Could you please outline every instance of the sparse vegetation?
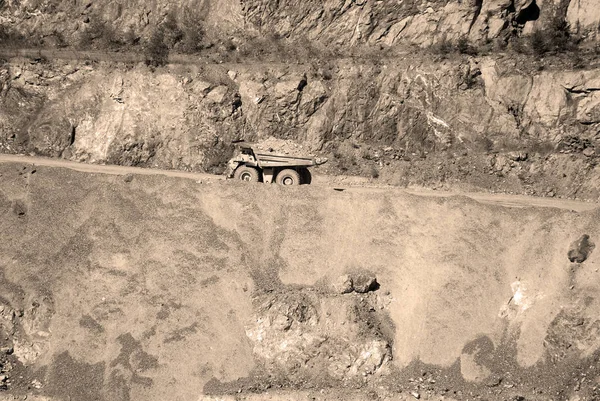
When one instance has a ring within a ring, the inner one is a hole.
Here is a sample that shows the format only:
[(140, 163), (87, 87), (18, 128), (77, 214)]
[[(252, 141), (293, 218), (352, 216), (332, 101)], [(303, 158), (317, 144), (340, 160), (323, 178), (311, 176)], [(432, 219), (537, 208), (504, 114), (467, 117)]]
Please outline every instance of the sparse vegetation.
[(123, 36), (123, 43), (129, 46), (135, 45), (139, 43), (140, 38), (136, 33), (135, 28), (134, 26), (130, 26), (125, 32)]
[(549, 48), (545, 32), (541, 30), (537, 29), (528, 37), (529, 45), (531, 50), (534, 55), (541, 56), (548, 52)]
[(561, 52), (568, 50), (572, 50), (577, 44), (577, 40), (571, 35), (570, 30), (570, 24), (563, 18), (557, 16), (552, 19), (549, 29), (549, 35), (550, 45), (553, 50)]
[(466, 36), (462, 36), (454, 43), (445, 36), (443, 36), (438, 42), (431, 47), (432, 51), (436, 54), (443, 56), (456, 52), (460, 54), (473, 55), (478, 55), (478, 49), (470, 43)]
[(0, 46), (12, 48), (13, 47), (18, 47), (23, 46), (26, 42), (25, 37), (21, 34), (13, 31), (4, 25), (0, 25)]
[(465, 36), (463, 36), (458, 39), (456, 46), (457, 51), (461, 54), (473, 55), (477, 55), (477, 53), (478, 53), (476, 48), (470, 44), (468, 38)]
[(203, 48), (202, 43), (204, 36), (204, 31), (201, 19), (193, 12), (186, 8), (183, 13), (182, 23), (178, 23), (176, 16), (172, 13), (168, 14), (164, 21), (154, 29), (145, 47), (146, 61), (147, 65), (158, 66), (166, 64), (170, 51), (175, 49), (188, 54), (197, 52)]
[(380, 178), (379, 177), (380, 173), (378, 168), (374, 166), (371, 166), (370, 171), (370, 177), (374, 179)]
[(580, 51), (577, 47), (573, 52), (572, 59), (571, 57), (572, 64), (572, 68), (577, 69), (581, 69), (585, 67), (586, 65), (586, 60), (582, 56)]
[[(240, 56), (254, 59), (267, 60), (286, 60), (289, 62), (311, 60), (323, 60), (340, 56), (333, 53), (337, 50), (333, 45), (329, 48), (320, 47), (308, 38), (298, 38), (294, 40), (288, 39), (277, 34), (260, 36), (241, 38), (237, 47), (228, 49), (228, 51), (237, 50)], [(331, 79), (330, 73), (324, 73), (328, 77), (323, 79)]]
[(82, 49), (88, 49), (93, 47), (102, 48), (114, 48), (123, 44), (118, 39), (115, 30), (112, 25), (99, 18), (95, 18), (93, 17), (80, 34), (78, 43), (78, 47)]
[(448, 37), (444, 36), (440, 39), (441, 40), (432, 46), (432, 50), (436, 53), (443, 56), (447, 55), (453, 51), (454, 47), (451, 41), (446, 38)]
[(62, 33), (55, 30), (53, 34), (53, 36), (55, 39), (55, 46), (61, 48), (68, 47), (68, 44), (64, 37), (64, 36)]
[(524, 38), (515, 36), (514, 36), (510, 38), (509, 43), (509, 49), (517, 53), (522, 54), (527, 54), (529, 50)]
[(552, 142), (548, 141), (538, 140), (533, 140), (527, 147), (531, 153), (536, 153), (544, 156), (550, 154), (554, 152), (556, 146)]
[(336, 162), (336, 167), (341, 171), (345, 173), (350, 172), (358, 165), (355, 154), (349, 154), (336, 148), (333, 152), (333, 156)]
[(162, 30), (162, 39), (164, 43), (169, 49), (173, 49), (177, 43), (178, 43), (183, 39), (184, 35), (178, 24), (174, 13), (169, 13), (163, 22), (159, 25), (158, 29)]
[(473, 142), (473, 146), (475, 150), (484, 152), (485, 153), (489, 153), (493, 151), (494, 149), (494, 143), (489, 137), (485, 136), (477, 136)]
[(537, 56), (541, 56), (549, 52), (561, 53), (567, 51), (574, 50), (577, 46), (577, 42), (575, 38), (571, 36), (569, 23), (562, 17), (555, 16), (547, 27), (542, 29), (540, 28), (535, 29), (532, 34), (528, 36), (528, 42), (531, 52)]
[(469, 46), (468, 40), (465, 36), (461, 36), (457, 42), (457, 50), (462, 54), (464, 54), (468, 52)]
[(164, 36), (165, 34), (163, 29), (159, 26), (153, 31), (151, 36), (144, 50), (145, 54), (145, 59), (146, 64), (153, 67), (157, 67), (165, 65), (168, 61), (169, 51), (170, 50), (165, 40)]
[(465, 89), (472, 89), (474, 88), (482, 82), (479, 78), (480, 74), (481, 75), (480, 71), (476, 71), (476, 72), (469, 70), (463, 74), (460, 87), (464, 88)]
[(205, 33), (201, 19), (193, 12), (187, 9), (184, 12), (181, 24), (182, 37), (180, 47), (181, 51), (188, 54), (195, 53), (202, 49), (202, 43)]

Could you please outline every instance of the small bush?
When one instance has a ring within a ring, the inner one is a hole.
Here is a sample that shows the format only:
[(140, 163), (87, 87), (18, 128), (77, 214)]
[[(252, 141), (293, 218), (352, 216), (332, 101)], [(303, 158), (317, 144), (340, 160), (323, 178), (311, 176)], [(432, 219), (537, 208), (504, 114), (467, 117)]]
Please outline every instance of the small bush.
[(124, 44), (132, 46), (133, 45), (137, 45), (139, 42), (140, 38), (136, 33), (135, 28), (132, 24), (125, 32), (123, 36), (123, 40)]
[(223, 43), (226, 50), (230, 52), (236, 51), (237, 49), (237, 47), (234, 42), (230, 39), (226, 39)]
[(80, 32), (78, 41), (77, 46), (82, 49), (85, 49), (91, 47), (93, 42), (93, 37), (89, 30), (85, 29)]
[(19, 47), (26, 44), (26, 40), (24, 36), (19, 33), (15, 32), (11, 30), (7, 27), (3, 25), (0, 25), (0, 46), (7, 47)]
[(492, 43), (492, 48), (494, 51), (498, 51), (500, 52), (505, 51), (508, 45), (508, 43), (506, 39), (501, 37), (497, 37), (499, 38), (494, 39)]
[(189, 54), (199, 52), (202, 48), (202, 44), (205, 34), (201, 19), (193, 12), (187, 9), (184, 12), (181, 26), (182, 36), (180, 47), (182, 52)]
[(355, 156), (351, 154), (347, 155), (336, 149), (333, 153), (333, 156), (336, 162), (336, 167), (343, 172), (347, 172), (351, 170), (355, 166), (357, 165), (357, 161)]
[(528, 148), (531, 153), (534, 153), (539, 154), (543, 156), (550, 154), (554, 152), (556, 147), (552, 142), (536, 140), (529, 144)]
[(462, 54), (471, 55), (477, 55), (478, 53), (477, 48), (470, 44), (468, 39), (466, 36), (462, 36), (454, 43), (450, 40), (444, 35), (438, 42), (431, 47), (432, 51), (436, 54), (438, 54), (444, 57), (449, 54), (455, 52)]
[(183, 39), (184, 35), (178, 24), (174, 13), (169, 13), (163, 22), (159, 26), (162, 32), (163, 41), (170, 50), (179, 42)]
[(87, 49), (96, 46), (102, 48), (107, 48), (119, 46), (121, 43), (116, 37), (115, 31), (112, 25), (108, 24), (100, 18), (92, 18), (80, 35), (78, 45), (82, 49)]
[(549, 51), (549, 48), (545, 32), (535, 29), (528, 39), (530, 48), (533, 53), (538, 56), (542, 56)]
[(465, 36), (463, 36), (458, 39), (456, 47), (459, 52), (459, 53), (464, 54), (468, 51), (469, 45), (468, 40)]
[(474, 46), (472, 46), (469, 42), (467, 36), (463, 36), (458, 39), (456, 46), (456, 50), (461, 54), (473, 55), (477, 55), (477, 51)]
[(468, 71), (462, 76), (461, 81), (459, 87), (463, 89), (472, 89), (478, 86), (481, 82), (479, 78), (478, 78), (481, 74), (479, 71), (477, 72)]
[(473, 144), (473, 145), (476, 150), (488, 153), (492, 152), (494, 149), (494, 143), (491, 139), (486, 136), (479, 136), (474, 139)]
[(529, 47), (534, 55), (541, 56), (548, 52), (554, 52), (561, 53), (566, 51), (575, 50), (577, 46), (576, 40), (571, 37), (569, 23), (563, 18), (555, 16), (550, 22), (546, 28), (542, 29), (535, 29), (532, 34), (528, 37)]
[(178, 21), (174, 13), (169, 13), (161, 24), (154, 30), (146, 46), (146, 53), (151, 64), (161, 63), (166, 60), (165, 54), (174, 49), (188, 54), (195, 53), (203, 48), (202, 43), (205, 34), (201, 18), (193, 11), (186, 7), (183, 12), (181, 21)]
[(549, 39), (550, 45), (555, 51), (562, 52), (568, 50), (572, 50), (576, 44), (570, 34), (570, 24), (563, 18), (556, 16), (551, 20), (549, 28)]
[(53, 33), (54, 38), (55, 36), (55, 41), (56, 47), (60, 48), (64, 48), (68, 46), (68, 44), (64, 37), (63, 33), (59, 32), (55, 30)]
[(582, 57), (581, 53), (577, 48), (573, 53), (571, 60), (572, 62), (572, 67), (575, 69), (582, 69), (586, 67), (587, 63), (584, 57)]
[(529, 52), (529, 48), (528, 44), (525, 43), (525, 39), (520, 37), (512, 37), (510, 41), (510, 49), (511, 49), (515, 52), (521, 54), (526, 54)]
[(444, 36), (440, 41), (433, 46), (433, 48), (434, 52), (438, 54), (443, 56), (447, 55), (453, 51), (454, 47), (451, 41), (449, 40)]
[(157, 67), (167, 64), (170, 50), (166, 42), (164, 37), (165, 35), (163, 30), (161, 27), (157, 27), (153, 32), (144, 50), (145, 54), (145, 63), (150, 66)]

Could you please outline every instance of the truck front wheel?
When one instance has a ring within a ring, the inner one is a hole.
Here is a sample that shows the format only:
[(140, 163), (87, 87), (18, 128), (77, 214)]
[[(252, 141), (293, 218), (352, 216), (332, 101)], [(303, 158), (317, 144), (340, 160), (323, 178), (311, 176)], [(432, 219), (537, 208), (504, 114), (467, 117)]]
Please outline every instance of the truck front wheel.
[(243, 181), (252, 182), (260, 182), (260, 175), (259, 171), (255, 168), (247, 166), (240, 166), (235, 170), (234, 177), (235, 179), (239, 179)]
[(280, 185), (300, 185), (301, 179), (299, 174), (296, 170), (290, 169), (284, 169), (278, 173), (276, 179), (276, 183)]

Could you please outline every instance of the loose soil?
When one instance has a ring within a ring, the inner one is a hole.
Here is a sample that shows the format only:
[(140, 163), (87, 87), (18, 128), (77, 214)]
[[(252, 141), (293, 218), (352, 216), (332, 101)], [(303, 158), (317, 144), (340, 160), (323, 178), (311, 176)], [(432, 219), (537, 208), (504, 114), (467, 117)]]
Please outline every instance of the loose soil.
[[(598, 244), (600, 209), (593, 203), (487, 194), (475, 198), (444, 193), (334, 184), (317, 175), (315, 185), (292, 188), (219, 180), (209, 176), (114, 167), (65, 164), (56, 160), (3, 158), (0, 168), (0, 302), (0, 349), (13, 348), (0, 356), (6, 388), (0, 390), (0, 399), (67, 400), (371, 400), (439, 399), (538, 400), (593, 399), (598, 396), (599, 254), (593, 248), (583, 263), (572, 263), (568, 258), (569, 246), (584, 234)], [(374, 278), (366, 293), (339, 289), (341, 276)]]

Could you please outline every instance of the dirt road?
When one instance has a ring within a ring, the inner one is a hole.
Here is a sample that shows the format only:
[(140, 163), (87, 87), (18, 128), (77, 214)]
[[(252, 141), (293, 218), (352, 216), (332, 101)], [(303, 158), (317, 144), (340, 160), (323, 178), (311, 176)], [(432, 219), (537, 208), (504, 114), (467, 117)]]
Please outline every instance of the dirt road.
[(119, 175), (133, 174), (150, 175), (163, 175), (173, 177), (186, 178), (196, 180), (223, 180), (224, 177), (215, 175), (189, 172), (174, 170), (150, 169), (146, 168), (111, 165), (103, 165), (89, 164), (57, 159), (19, 155), (8, 155), (2, 154), (0, 157), (0, 163), (23, 163), (42, 166), (66, 168), (77, 171), (92, 173)]
[[(508, 207), (550, 207), (571, 210), (579, 212), (593, 209), (600, 207), (598, 203), (581, 201), (502, 194), (472, 193), (463, 193), (443, 191), (436, 191), (420, 188), (412, 188), (406, 189), (387, 186), (381, 186), (361, 184), (357, 185), (348, 184), (344, 185), (334, 185), (328, 177), (321, 176), (316, 178), (314, 186), (334, 188), (346, 191), (371, 191), (375, 192), (382, 191), (399, 191), (415, 195), (437, 197), (466, 196), (479, 202), (483, 203), (500, 205)], [(0, 155), (0, 163), (24, 163), (42, 166), (66, 168), (77, 171), (92, 173), (120, 175), (130, 174), (151, 175), (160, 175), (206, 181), (217, 181), (224, 180), (224, 176), (174, 170), (153, 169), (112, 165), (99, 165), (82, 163), (57, 159), (19, 155), (5, 155)]]
[[(131, 49), (124, 51), (80, 50), (70, 48), (58, 49), (24, 48), (0, 48), (0, 58), (11, 59), (20, 59), (18, 58), (53, 60), (80, 61), (108, 62), (127, 63), (143, 63), (146, 59), (145, 55), (140, 51), (131, 51)], [(170, 53), (168, 57), (169, 64), (175, 64), (180, 65), (217, 64), (225, 67), (234, 66), (241, 63), (235, 60), (229, 60), (221, 54), (217, 53), (204, 52), (201, 54), (186, 54)], [(249, 65), (255, 64), (258, 65), (267, 64), (272, 68), (278, 66), (289, 66), (288, 62), (284, 63), (280, 61), (275, 57), (274, 59), (245, 59), (242, 64)], [(390, 60), (408, 54), (408, 51), (398, 51), (394, 57), (389, 57)], [(361, 60), (361, 57), (348, 54), (339, 58)], [(294, 64), (298, 65), (311, 64), (298, 59)]]
[[(9, 48), (0, 48), (0, 58), (5, 58), (9, 59), (18, 58), (23, 58), (53, 60), (82, 61), (109, 62), (134, 63), (139, 63), (144, 62), (146, 58), (143, 53), (131, 51), (122, 52), (112, 51), (87, 51), (71, 49), (63, 49)], [(218, 64), (206, 56), (179, 54), (174, 53), (169, 55), (169, 63), (182, 65), (189, 64)], [(217, 63), (219, 64), (233, 64), (235, 63)]]

